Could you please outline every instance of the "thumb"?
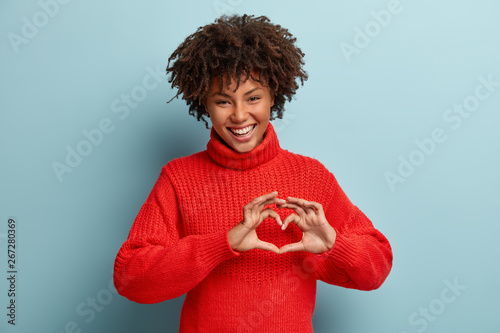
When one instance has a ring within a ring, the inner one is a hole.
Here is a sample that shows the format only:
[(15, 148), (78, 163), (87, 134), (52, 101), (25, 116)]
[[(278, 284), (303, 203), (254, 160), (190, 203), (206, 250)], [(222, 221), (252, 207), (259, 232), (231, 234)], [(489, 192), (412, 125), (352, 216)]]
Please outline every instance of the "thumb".
[(260, 249), (269, 251), (279, 254), (280, 252), (279, 248), (275, 245), (271, 243), (270, 243), (260, 240), (259, 239), (255, 247), (256, 249)]
[(303, 244), (301, 240), (300, 242), (289, 244), (287, 244), (283, 246), (279, 249), (279, 253), (281, 254), (289, 252), (301, 251), (305, 251), (304, 245)]

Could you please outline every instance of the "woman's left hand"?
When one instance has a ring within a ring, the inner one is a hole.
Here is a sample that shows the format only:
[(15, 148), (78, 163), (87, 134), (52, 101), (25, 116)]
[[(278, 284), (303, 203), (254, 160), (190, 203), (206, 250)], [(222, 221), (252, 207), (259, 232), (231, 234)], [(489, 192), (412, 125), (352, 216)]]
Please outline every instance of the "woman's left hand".
[(294, 210), (295, 212), (286, 217), (283, 221), (282, 231), (286, 229), (289, 223), (295, 223), (299, 229), (303, 232), (302, 240), (296, 243), (288, 244), (280, 248), (280, 254), (283, 253), (297, 251), (305, 251), (317, 254), (328, 252), (334, 245), (336, 237), (336, 230), (330, 225), (326, 219), (322, 205), (316, 202), (303, 200), (299, 198), (287, 197), (287, 202), (282, 204), (276, 204), (280, 208), (289, 208)]

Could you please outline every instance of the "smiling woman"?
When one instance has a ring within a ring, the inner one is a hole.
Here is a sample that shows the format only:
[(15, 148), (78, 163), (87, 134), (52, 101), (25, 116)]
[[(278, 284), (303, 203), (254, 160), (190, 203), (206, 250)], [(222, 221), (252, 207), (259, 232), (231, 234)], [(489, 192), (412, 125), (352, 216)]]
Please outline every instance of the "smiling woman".
[(285, 98), (290, 100), (298, 86), (296, 79), (304, 80), (307, 76), (303, 70), (302, 52), (295, 45), (295, 40), (286, 29), (270, 23), (266, 17), (245, 16), (221, 17), (214, 24), (203, 27), (184, 41), (169, 59), (176, 61), (166, 70), (172, 73), (171, 81), (190, 107), (190, 113), (202, 121), (207, 115), (213, 125), (206, 151), (173, 160), (162, 168), (159, 178), (135, 220), (127, 239), (120, 249), (115, 261), (114, 282), (118, 292), (133, 301), (143, 303), (159, 302), (186, 294), (180, 325), (180, 332), (312, 332), (312, 317), (314, 312), (317, 280), (348, 288), (371, 290), (379, 287), (385, 280), (392, 266), (392, 252), (388, 241), (347, 197), (332, 174), (317, 160), (282, 149), (270, 120), (274, 116), (283, 116)]

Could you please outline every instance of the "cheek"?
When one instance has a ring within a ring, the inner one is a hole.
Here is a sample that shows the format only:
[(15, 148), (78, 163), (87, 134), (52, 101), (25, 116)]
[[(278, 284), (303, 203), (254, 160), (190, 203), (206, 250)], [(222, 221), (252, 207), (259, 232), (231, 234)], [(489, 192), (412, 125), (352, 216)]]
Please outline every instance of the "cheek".
[(220, 129), (225, 128), (227, 119), (224, 115), (216, 113), (211, 115), (210, 119), (212, 123), (212, 124), (216, 129)]
[(205, 107), (205, 109), (211, 121), (214, 126), (219, 123), (221, 122), (221, 113), (216, 111), (212, 108), (209, 108)]
[(261, 109), (259, 113), (259, 117), (261, 122), (269, 121), (270, 117), (270, 106), (267, 106), (267, 105)]

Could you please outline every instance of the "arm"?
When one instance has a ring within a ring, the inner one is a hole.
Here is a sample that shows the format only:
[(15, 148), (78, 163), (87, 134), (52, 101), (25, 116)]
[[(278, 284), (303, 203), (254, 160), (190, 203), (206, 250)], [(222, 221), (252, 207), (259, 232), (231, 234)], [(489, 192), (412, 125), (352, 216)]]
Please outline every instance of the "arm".
[(371, 222), (348, 198), (330, 172), (328, 184), (333, 187), (333, 194), (325, 208), (325, 216), (329, 223), (336, 230), (336, 239), (331, 249), (323, 254), (317, 255), (318, 265), (317, 275), (319, 279), (327, 283), (355, 289), (366, 290), (377, 289), (384, 282), (392, 267), (392, 251), (389, 243), (383, 234), (373, 227)]
[(205, 278), (219, 263), (238, 254), (230, 249), (227, 238), (227, 230), (207, 235), (193, 235), (182, 237), (182, 222), (174, 189), (164, 169), (163, 169), (151, 192), (134, 222), (127, 239), (118, 252), (114, 267), (114, 282), (118, 293), (133, 301), (141, 303), (155, 303), (177, 297), (189, 291)]
[(333, 175), (328, 172), (325, 183), (328, 187), (321, 190), (327, 198), (325, 208), (319, 203), (298, 198), (287, 197), (287, 203), (279, 204), (279, 208), (290, 208), (296, 212), (283, 219), (283, 230), (291, 223), (295, 224), (303, 231), (303, 237), (299, 242), (285, 245), (280, 249), (280, 253), (295, 251), (306, 251), (315, 254), (317, 269), (317, 278), (327, 283), (355, 289), (366, 290), (376, 289), (381, 285), (387, 276), (392, 266), (392, 252), (388, 241), (379, 231), (375, 229), (370, 221), (357, 207), (352, 204), (338, 184)]

